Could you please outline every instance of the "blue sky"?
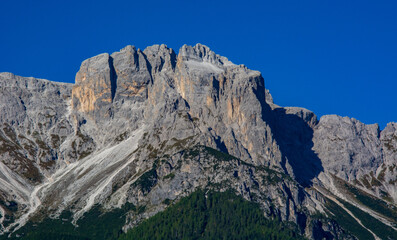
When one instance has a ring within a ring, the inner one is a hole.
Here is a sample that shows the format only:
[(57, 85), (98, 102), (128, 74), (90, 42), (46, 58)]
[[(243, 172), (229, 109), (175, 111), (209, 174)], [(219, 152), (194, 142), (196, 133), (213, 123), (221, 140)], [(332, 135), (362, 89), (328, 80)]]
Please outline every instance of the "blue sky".
[(262, 72), (266, 86), (271, 92), (277, 104), (284, 106), (301, 106), (314, 111), (317, 115), (332, 114), (353, 117), (365, 123), (379, 123), (382, 129), (389, 121), (397, 121), (397, 1), (373, 1), (359, 0), (328, 1), (324, 0), (256, 1), (206, 1), (121, 1), (117, 0), (109, 1), (6, 1), (0, 2), (0, 54), (0, 72), (12, 72), (18, 75), (38, 77), (56, 81), (73, 82), (81, 62), (85, 59), (104, 52), (114, 52), (129, 44), (143, 49), (149, 45), (164, 43), (177, 51), (184, 44), (202, 43), (234, 62)]

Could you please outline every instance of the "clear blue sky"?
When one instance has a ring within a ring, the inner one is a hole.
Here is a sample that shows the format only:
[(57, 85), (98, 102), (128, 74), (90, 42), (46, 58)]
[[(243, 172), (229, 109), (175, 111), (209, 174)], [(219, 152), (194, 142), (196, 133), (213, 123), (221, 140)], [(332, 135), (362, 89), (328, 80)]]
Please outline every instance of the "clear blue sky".
[(104, 52), (114, 52), (129, 44), (143, 49), (148, 45), (164, 43), (177, 51), (184, 43), (194, 45), (198, 42), (207, 45), (218, 54), (225, 56), (235, 63), (246, 65), (250, 68), (261, 71), (276, 103), (283, 106), (301, 106), (314, 111), (317, 115), (332, 114), (353, 117), (367, 123), (379, 122), (382, 129), (388, 122), (397, 120), (397, 1), (340, 0), (286, 1), (206, 1), (159, 1), (155, 0), (127, 1), (73, 1), (45, 1), (3, 0), (0, 4), (0, 72), (6, 71), (25, 76), (32, 76), (56, 81), (73, 82), (81, 62), (85, 59)]

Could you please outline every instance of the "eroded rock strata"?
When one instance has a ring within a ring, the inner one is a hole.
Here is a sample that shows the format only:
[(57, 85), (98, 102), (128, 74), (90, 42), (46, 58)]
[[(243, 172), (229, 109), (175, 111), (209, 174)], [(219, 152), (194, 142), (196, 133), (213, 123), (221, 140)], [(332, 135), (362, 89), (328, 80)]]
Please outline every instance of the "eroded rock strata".
[[(19, 77), (9, 73), (0, 73), (0, 216), (1, 232), (8, 234), (18, 229), (36, 216), (48, 216), (55, 218), (65, 211), (71, 211), (73, 224), (97, 204), (109, 210), (132, 204), (146, 207), (144, 212), (128, 212), (123, 231), (135, 226), (142, 220), (166, 208), (170, 202), (175, 201), (199, 188), (206, 188), (221, 191), (233, 189), (247, 200), (258, 202), (266, 215), (295, 223), (303, 235), (312, 239), (354, 239), (357, 233), (337, 221), (336, 211), (341, 211), (348, 217), (359, 218), (357, 211), (369, 214), (393, 233), (396, 222), (396, 196), (397, 125), (391, 122), (382, 132), (377, 125), (366, 125), (355, 119), (330, 115), (318, 120), (314, 113), (302, 108), (277, 106), (265, 85), (262, 75), (241, 65), (235, 65), (226, 58), (216, 54), (203, 44), (194, 46), (183, 45), (178, 53), (164, 45), (151, 46), (142, 51), (130, 45), (112, 54), (104, 53), (86, 60), (82, 63), (74, 84), (57, 83), (39, 79)], [(378, 233), (365, 223), (357, 221), (358, 227), (375, 238), (380, 238)]]

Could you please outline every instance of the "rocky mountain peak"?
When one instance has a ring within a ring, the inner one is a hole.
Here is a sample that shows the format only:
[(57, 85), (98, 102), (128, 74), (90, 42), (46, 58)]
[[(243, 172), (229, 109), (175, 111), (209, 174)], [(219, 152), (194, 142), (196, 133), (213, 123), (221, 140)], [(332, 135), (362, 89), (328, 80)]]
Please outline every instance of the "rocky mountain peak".
[(160, 44), (162, 45), (155, 45), (147, 47), (144, 51), (145, 56), (146, 55), (147, 59), (151, 65), (152, 73), (153, 75), (160, 72), (164, 69), (166, 71), (174, 71), (175, 69), (177, 59), (176, 54), (173, 49), (169, 48), (164, 44)]
[[(146, 48), (143, 52), (132, 46), (128, 46), (115, 53), (98, 55), (83, 62), (79, 71), (76, 75), (76, 83), (73, 87), (72, 94), (72, 105), (77, 122), (82, 123), (84, 118), (96, 122), (109, 122), (109, 118), (118, 121), (122, 119), (135, 127), (132, 118), (141, 121), (148, 117), (151, 121), (162, 116), (184, 112), (192, 119), (200, 119), (189, 134), (199, 131), (201, 136), (199, 141), (203, 144), (223, 149), (228, 152), (254, 163), (262, 163), (267, 162), (275, 156), (279, 156), (278, 150), (272, 147), (264, 148), (258, 147), (271, 138), (271, 131), (264, 121), (269, 115), (270, 107), (266, 102), (264, 80), (259, 72), (250, 70), (243, 66), (233, 64), (224, 57), (217, 55), (206, 46), (198, 44), (194, 46), (182, 46), (178, 55), (165, 45), (155, 45)], [(279, 160), (271, 160), (272, 164), (278, 164)], [(105, 131), (104, 135), (109, 135), (109, 131)], [(117, 123), (111, 127), (117, 127)]]
[(178, 57), (182, 59), (184, 61), (189, 61), (205, 62), (213, 64), (219, 67), (221, 67), (231, 65), (235, 65), (231, 62), (225, 57), (220, 56), (215, 53), (208, 47), (199, 43), (194, 46), (183, 45), (180, 49), (179, 52)]
[[(114, 209), (130, 203), (137, 207), (148, 206), (143, 214), (129, 211), (124, 229), (134, 226), (143, 219), (164, 209), (169, 201), (176, 201), (196, 189), (204, 187), (221, 190), (231, 188), (248, 200), (257, 201), (268, 215), (297, 223), (302, 233), (311, 238), (330, 236), (340, 237), (347, 236), (335, 223), (329, 220), (342, 199), (371, 214), (388, 226), (396, 224), (389, 213), (397, 201), (396, 175), (397, 143), (397, 124), (391, 123), (381, 132), (378, 125), (367, 125), (355, 119), (333, 115), (321, 117), (319, 121), (314, 113), (306, 109), (295, 107), (282, 107), (275, 105), (261, 74), (242, 65), (236, 65), (202, 44), (181, 46), (178, 54), (164, 44), (150, 46), (142, 51), (130, 45), (112, 54), (104, 53), (83, 61), (77, 74), (75, 84), (62, 84), (40, 79), (19, 77), (9, 73), (0, 73), (0, 231), (9, 231), (23, 225), (38, 212), (58, 217), (64, 209), (70, 211), (74, 223), (98, 204), (105, 209)], [(365, 195), (385, 205), (386, 212), (375, 213), (356, 197)], [(17, 221), (11, 224), (6, 215)]]

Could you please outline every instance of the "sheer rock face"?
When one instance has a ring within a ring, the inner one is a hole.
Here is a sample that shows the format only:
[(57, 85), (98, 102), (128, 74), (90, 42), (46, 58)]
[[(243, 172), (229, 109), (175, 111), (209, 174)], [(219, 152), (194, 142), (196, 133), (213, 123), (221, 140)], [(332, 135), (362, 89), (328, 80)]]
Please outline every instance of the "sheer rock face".
[(110, 54), (105, 53), (86, 60), (82, 64), (79, 71), (76, 75), (76, 83), (73, 88), (72, 95), (72, 105), (74, 110), (86, 113), (96, 118), (108, 117), (111, 112), (108, 112), (114, 97), (114, 84), (115, 80), (114, 69), (112, 64), (112, 60), (109, 55)]
[[(397, 142), (397, 124), (391, 123), (382, 132), (377, 125), (366, 125), (354, 119), (323, 115), (319, 122), (314, 112), (301, 108), (277, 106), (264, 84), (264, 80), (260, 73), (232, 63), (226, 58), (216, 54), (203, 44), (192, 46), (183, 45), (178, 54), (164, 45), (149, 46), (144, 51), (128, 46), (112, 54), (101, 54), (83, 62), (73, 85), (15, 76), (9, 73), (0, 73), (0, 184), (0, 212), (16, 216), (18, 223), (23, 224), (38, 211), (46, 211), (56, 216), (65, 209), (71, 210), (76, 220), (98, 202), (108, 208), (119, 207), (129, 201), (137, 205), (150, 205), (152, 210), (144, 216), (131, 215), (127, 226), (133, 226), (142, 217), (149, 216), (164, 208), (163, 201), (167, 199), (176, 200), (199, 187), (212, 186), (215, 182), (222, 190), (230, 186), (247, 199), (259, 201), (267, 213), (276, 215), (285, 220), (296, 222), (307, 236), (314, 238), (317, 233), (313, 226), (339, 237), (340, 228), (330, 223), (326, 226), (310, 217), (309, 213), (324, 212), (324, 196), (311, 188), (314, 184), (334, 191), (335, 183), (331, 179), (336, 176), (378, 197), (388, 197), (397, 202), (396, 176)], [(219, 156), (196, 155), (198, 145), (207, 146), (237, 157), (219, 163)], [(150, 189), (140, 189), (136, 183), (144, 174), (154, 169), (158, 178)], [(19, 208), (13, 212), (3, 202), (16, 202)], [(1, 231), (13, 228), (0, 217)], [(174, 174), (174, 179), (167, 180), (170, 173)], [(377, 184), (367, 186), (368, 182)]]
[[(111, 55), (103, 54), (84, 61), (76, 77), (76, 83), (73, 89), (73, 106), (78, 115), (84, 115), (95, 122), (108, 121), (112, 119), (127, 121), (132, 129), (137, 128), (137, 123), (129, 120), (140, 107), (140, 113), (144, 115), (145, 123), (157, 124), (170, 114), (184, 114), (193, 119), (198, 119), (195, 129), (184, 136), (179, 134), (178, 138), (185, 138), (191, 135), (199, 135), (198, 141), (204, 145), (209, 145), (256, 164), (268, 164), (277, 165), (280, 160), (280, 154), (277, 148), (273, 143), (271, 130), (263, 120), (265, 114), (270, 115), (270, 108), (265, 101), (265, 94), (264, 82), (259, 72), (250, 70), (243, 66), (238, 66), (211, 51), (208, 47), (199, 44), (194, 47), (183, 45), (178, 55), (164, 45), (148, 47), (144, 52), (129, 46)], [(164, 135), (162, 142), (173, 137)], [(144, 119), (140, 116), (135, 118), (138, 122)]]
[(145, 56), (141, 50), (136, 50), (133, 46), (128, 46), (119, 52), (117, 52), (112, 54), (113, 63), (113, 67), (115, 71), (116, 78), (115, 87), (115, 96), (116, 100), (127, 99), (133, 99), (136, 101), (145, 101), (147, 97), (147, 85), (152, 81), (151, 77), (150, 66)]
[[(235, 65), (223, 57), (217, 55), (205, 46), (199, 45), (191, 47), (185, 45), (181, 49), (177, 60), (175, 76), (175, 82), (176, 90), (189, 105), (189, 113), (193, 118), (198, 119), (200, 130), (212, 135), (211, 141), (216, 141), (216, 148), (225, 150), (231, 154), (254, 164), (275, 164), (279, 161), (280, 153), (272, 144), (272, 134), (270, 128), (263, 120), (266, 114), (270, 116), (270, 108), (265, 101), (264, 94), (265, 90), (263, 79), (259, 72), (250, 70), (243, 66)], [(214, 145), (209, 142), (203, 142), (204, 145)]]

